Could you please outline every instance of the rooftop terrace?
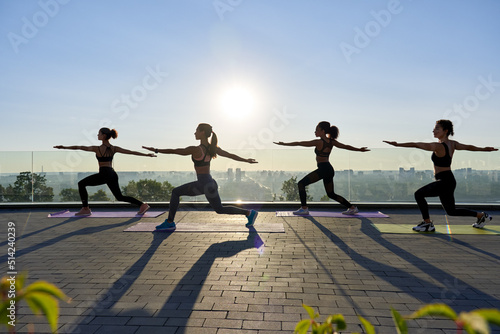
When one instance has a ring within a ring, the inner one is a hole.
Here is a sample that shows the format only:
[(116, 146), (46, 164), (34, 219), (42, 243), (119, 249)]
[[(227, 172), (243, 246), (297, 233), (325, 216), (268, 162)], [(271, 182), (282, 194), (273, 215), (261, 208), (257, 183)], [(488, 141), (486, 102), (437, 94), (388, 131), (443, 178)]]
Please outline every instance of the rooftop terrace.
[[(16, 232), (16, 272), (28, 271), (30, 282), (41, 279), (53, 283), (72, 299), (71, 304), (60, 303), (59, 333), (211, 333), (215, 334), (236, 333), (254, 334), (273, 333), (292, 333), (297, 322), (307, 317), (303, 303), (315, 308), (323, 320), (328, 314), (340, 313), (345, 316), (348, 326), (343, 333), (362, 332), (358, 315), (363, 316), (375, 325), (378, 333), (395, 333), (390, 311), (391, 306), (405, 316), (427, 303), (446, 303), (456, 311), (468, 311), (477, 308), (500, 308), (500, 259), (498, 211), (488, 212), (496, 218), (482, 232), (472, 228), (470, 218), (445, 216), (442, 209), (435, 207), (431, 211), (438, 233), (431, 234), (405, 233), (386, 233), (399, 224), (414, 225), (420, 221), (418, 209), (398, 206), (383, 208), (388, 218), (276, 217), (276, 210), (291, 210), (291, 207), (258, 207), (260, 212), (254, 230), (212, 231), (210, 226), (245, 224), (245, 217), (220, 215), (203, 207), (182, 206), (178, 214), (178, 224), (197, 223), (204, 232), (177, 232), (171, 233), (123, 232), (138, 223), (162, 222), (166, 214), (153, 218), (48, 218), (48, 214), (61, 210), (53, 207), (37, 208), (0, 207), (0, 243), (4, 252), (1, 256), (3, 275), (7, 273), (7, 224), (14, 221)], [(449, 320), (427, 318), (408, 322), (411, 333), (456, 333), (456, 326)], [(16, 332), (25, 333), (34, 327), (34, 333), (51, 332), (44, 317), (34, 317), (26, 304), (21, 304), (16, 321)], [(123, 212), (133, 209), (114, 206), (93, 208), (97, 211)], [(271, 224), (282, 224), (284, 232), (272, 233), (263, 232)], [(157, 205), (152, 210), (168, 211), (168, 207)], [(361, 207), (361, 211), (374, 211), (371, 207)], [(494, 234), (475, 234), (487, 231)], [(500, 327), (492, 330), (500, 334)]]

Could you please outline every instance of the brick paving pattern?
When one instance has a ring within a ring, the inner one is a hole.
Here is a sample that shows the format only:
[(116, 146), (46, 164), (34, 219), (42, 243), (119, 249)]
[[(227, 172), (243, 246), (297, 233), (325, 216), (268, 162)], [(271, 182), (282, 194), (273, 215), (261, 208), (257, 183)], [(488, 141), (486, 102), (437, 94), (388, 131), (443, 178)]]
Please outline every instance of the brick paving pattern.
[[(363, 316), (374, 324), (378, 333), (395, 333), (390, 311), (391, 306), (405, 316), (427, 303), (446, 303), (456, 311), (469, 311), (476, 308), (500, 308), (500, 238), (494, 235), (381, 234), (370, 223), (393, 223), (416, 224), (421, 220), (416, 209), (382, 209), (390, 218), (275, 217), (275, 209), (265, 208), (260, 211), (254, 230), (247, 233), (168, 233), (122, 232), (138, 222), (161, 222), (166, 215), (155, 218), (97, 218), (93, 219), (47, 218), (47, 214), (58, 210), (38, 209), (0, 210), (0, 234), (2, 277), (7, 271), (7, 222), (16, 222), (16, 262), (18, 271), (29, 271), (28, 281), (45, 280), (55, 284), (72, 299), (71, 304), (60, 303), (59, 333), (120, 333), (149, 334), (160, 333), (247, 334), (292, 333), (297, 322), (308, 317), (302, 303), (315, 308), (323, 320), (329, 314), (342, 313), (349, 325), (344, 333), (363, 332), (358, 316)], [(28, 333), (31, 327), (35, 333), (51, 332), (45, 318), (34, 316), (26, 304), (20, 304), (17, 321), (16, 333)], [(457, 333), (454, 324), (448, 320), (427, 318), (408, 322), (410, 333)], [(209, 210), (184, 209), (176, 217), (194, 222), (247, 221), (244, 217), (219, 215)], [(282, 223), (286, 233), (259, 233), (259, 226), (268, 223)], [(436, 224), (446, 224), (442, 209), (430, 210)], [(449, 223), (471, 225), (470, 218), (448, 217)], [(500, 224), (500, 218), (492, 220), (492, 224)], [(497, 326), (492, 332), (500, 333)]]

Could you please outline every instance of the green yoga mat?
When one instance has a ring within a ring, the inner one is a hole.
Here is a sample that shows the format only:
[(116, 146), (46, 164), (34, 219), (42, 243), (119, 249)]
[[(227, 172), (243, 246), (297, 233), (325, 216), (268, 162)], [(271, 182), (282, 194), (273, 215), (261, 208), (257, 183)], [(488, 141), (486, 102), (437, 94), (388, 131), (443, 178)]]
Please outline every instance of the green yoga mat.
[(470, 225), (435, 225), (435, 232), (416, 232), (411, 229), (416, 225), (405, 224), (377, 224), (371, 223), (375, 228), (382, 233), (395, 234), (429, 234), (464, 235), (500, 235), (500, 226), (492, 226), (488, 225), (481, 229), (474, 228)]

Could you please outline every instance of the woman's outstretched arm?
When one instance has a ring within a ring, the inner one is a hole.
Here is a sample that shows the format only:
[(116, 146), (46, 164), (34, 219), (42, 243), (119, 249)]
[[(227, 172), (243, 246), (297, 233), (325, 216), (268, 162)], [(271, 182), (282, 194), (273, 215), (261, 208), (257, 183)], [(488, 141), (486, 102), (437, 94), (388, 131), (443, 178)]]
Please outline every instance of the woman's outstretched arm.
[(354, 151), (365, 152), (370, 150), (366, 147), (357, 148), (350, 145), (344, 144), (334, 140), (333, 143), (333, 145), (339, 148)]
[(196, 146), (190, 146), (185, 148), (169, 149), (158, 149), (158, 148), (142, 146), (144, 149), (155, 152), (155, 153), (170, 154), (185, 155), (189, 155), (196, 154), (196, 150), (200, 148)]
[(275, 142), (273, 143), (279, 145), (284, 146), (299, 146), (308, 147), (312, 147), (317, 145), (318, 140), (313, 140), (309, 141), (305, 141), (287, 142)]
[(255, 159), (251, 158), (245, 159), (247, 158), (243, 158), (237, 155), (223, 150), (219, 147), (217, 147), (217, 149), (216, 153), (220, 156), (232, 159), (233, 160), (242, 162), (246, 162), (251, 164), (258, 163)]
[(114, 146), (114, 148), (115, 152), (125, 154), (141, 156), (156, 157), (156, 155), (152, 153), (147, 154), (145, 153), (134, 151), (126, 149), (116, 146)]
[(97, 146), (70, 146), (56, 145), (58, 146), (53, 146), (53, 148), (60, 149), (79, 150), (87, 151), (91, 151), (96, 152), (97, 150)]
[(436, 150), (436, 146), (440, 144), (436, 143), (412, 142), (400, 143), (393, 141), (382, 141), (390, 145), (398, 147), (417, 148), (428, 151), (434, 151)]
[(459, 150), (476, 151), (485, 151), (489, 152), (493, 151), (497, 151), (499, 150), (493, 147), (477, 147), (473, 145), (469, 145), (460, 143), (455, 141), (455, 149)]

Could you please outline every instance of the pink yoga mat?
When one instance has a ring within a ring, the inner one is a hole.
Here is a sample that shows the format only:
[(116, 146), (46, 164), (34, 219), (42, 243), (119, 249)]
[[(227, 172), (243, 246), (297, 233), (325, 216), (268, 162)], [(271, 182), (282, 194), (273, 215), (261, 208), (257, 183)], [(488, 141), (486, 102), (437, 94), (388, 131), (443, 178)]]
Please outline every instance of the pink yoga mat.
[(346, 215), (339, 212), (314, 211), (310, 211), (308, 215), (297, 215), (293, 214), (293, 211), (277, 211), (275, 216), (288, 217), (323, 217), (346, 218), (386, 218), (390, 216), (384, 214), (380, 212), (360, 212), (354, 215)]
[[(176, 233), (181, 232), (206, 232), (210, 233), (219, 232), (239, 232), (248, 233), (250, 228), (245, 227), (244, 222), (238, 223), (225, 222), (219, 223), (209, 223), (182, 222), (176, 224)], [(282, 223), (270, 223), (260, 224), (256, 223), (254, 226), (255, 230), (260, 233), (284, 233), (285, 231)], [(151, 232), (155, 231), (155, 227), (161, 222), (153, 223), (140, 222), (124, 230), (124, 232)], [(173, 231), (159, 231), (156, 233), (169, 233)]]
[(67, 210), (55, 213), (52, 213), (47, 216), (50, 218), (128, 218), (132, 217), (143, 218), (155, 218), (166, 212), (164, 211), (148, 211), (142, 215), (138, 215), (136, 211), (115, 211), (109, 212), (95, 211), (94, 210), (90, 216), (75, 216), (76, 212), (72, 212)]

